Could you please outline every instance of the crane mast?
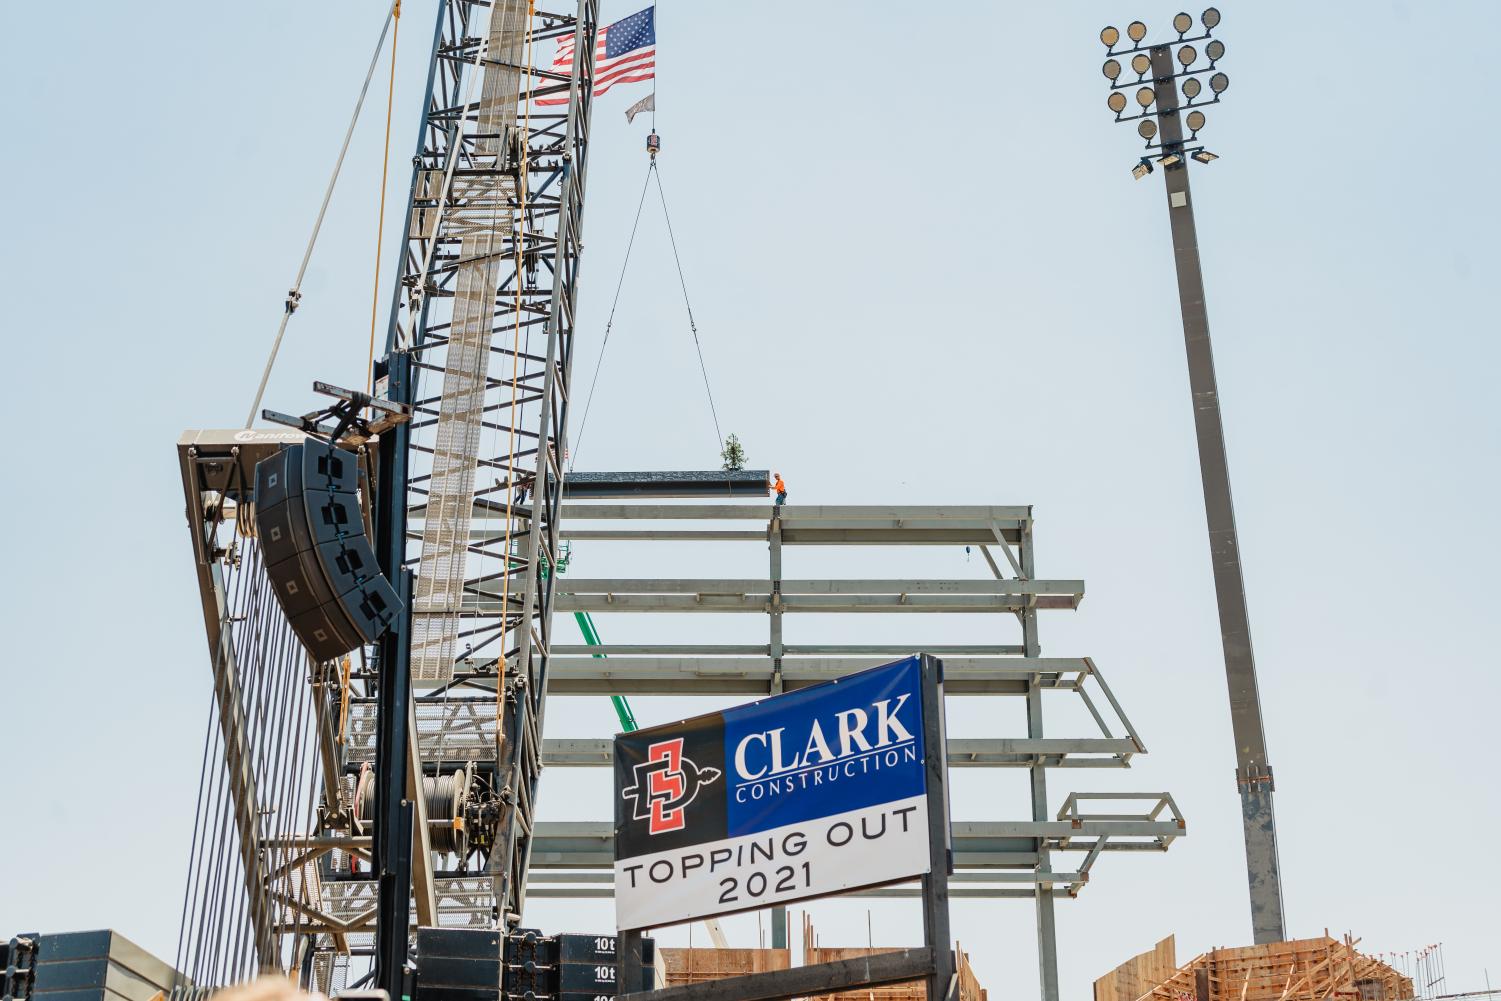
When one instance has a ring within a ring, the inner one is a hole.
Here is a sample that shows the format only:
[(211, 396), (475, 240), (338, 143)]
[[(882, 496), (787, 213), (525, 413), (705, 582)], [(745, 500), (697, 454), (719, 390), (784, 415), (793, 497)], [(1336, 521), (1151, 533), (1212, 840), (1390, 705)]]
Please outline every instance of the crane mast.
[[(563, 472), (598, 2), (583, 0), (568, 14), (541, 10), (527, 0), (446, 0), (440, 5), (405, 226), (403, 267), (393, 298), (386, 359), (377, 372), (393, 401), (412, 405), (413, 418), (391, 445), (404, 453), (391, 469), (390, 522), (383, 536), (392, 560), (413, 572), (410, 630), (386, 641), (380, 671), (405, 668), (416, 693), (407, 771), (443, 775), (463, 766), (490, 774), (493, 809), (470, 841), (484, 850), (483, 878), (464, 872), (415, 872), (419, 910), (426, 879), (434, 879), (437, 909), (456, 902), (474, 917), (478, 898), (491, 897), (492, 917), (502, 926), (520, 919), (540, 757)], [(536, 65), (545, 42), (569, 36), (578, 55), (567, 75)], [(566, 105), (544, 108), (531, 104), (536, 97), (568, 97)], [(372, 721), (383, 736), (401, 729), (405, 721)]]
[[(215, 689), (176, 966), (199, 990), (242, 979), (258, 969), (301, 973), (303, 981), (331, 994), (354, 957), (371, 957), (376, 983), (400, 997), (412, 925), (504, 929), (520, 920), (531, 845), (548, 667), (592, 92), (599, 0), (572, 0), (566, 10), (541, 9), (534, 0), (439, 0), (384, 354), (375, 364), (373, 396), (318, 383), (314, 389), (339, 401), (323, 415), (270, 415), (295, 430), (188, 431), (177, 444)], [(310, 441), (309, 434), (353, 452), (360, 485), (349, 494), (371, 526), (373, 553), (404, 609), (374, 643), (329, 661), (301, 643), (271, 573), (255, 506), (258, 463)]]

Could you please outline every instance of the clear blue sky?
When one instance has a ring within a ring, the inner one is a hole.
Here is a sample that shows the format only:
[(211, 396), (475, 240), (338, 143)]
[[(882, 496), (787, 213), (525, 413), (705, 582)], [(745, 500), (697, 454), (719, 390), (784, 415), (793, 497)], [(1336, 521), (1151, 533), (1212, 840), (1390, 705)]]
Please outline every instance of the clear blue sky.
[[(1035, 503), (1041, 575), (1088, 580), (1082, 609), (1043, 622), (1044, 653), (1095, 657), (1152, 749), (1132, 772), (1055, 780), (1054, 808), (1065, 789), (1172, 789), (1192, 832), (1165, 857), (1106, 860), (1081, 898), (1059, 906), (1065, 996), (1085, 997), (1089, 980), (1173, 931), (1182, 957), (1249, 939), (1227, 711), (1161, 182), (1129, 177), (1139, 141), (1105, 111), (1098, 28), (1140, 16), (1159, 29), (1177, 8), (1114, 3), (945, 5), (939, 17), (900, 3), (714, 4), (666, 0), (659, 15), (662, 168), (722, 421), (745, 441), (752, 463), (782, 469), (798, 502)], [(1372, 952), (1445, 943), (1452, 990), (1501, 979), (1495, 737), (1501, 673), (1496, 650), (1497, 363), (1495, 125), (1491, 6), (1478, 3), (1223, 3), (1230, 89), (1202, 137), (1223, 158), (1193, 177), (1278, 807), (1291, 932), (1353, 931)], [(378, 1), (256, 4), (7, 4), (0, 48), (8, 136), (4, 172), (8, 468), (0, 515), (8, 568), (0, 610), (8, 639), (0, 733), (8, 790), (0, 832), (0, 934), (112, 925), (162, 955), (172, 954), (208, 694), (208, 672), (172, 447), (179, 430), (242, 421), (380, 22)], [(660, 219), (645, 216), (580, 466), (693, 468), (713, 464), (715, 448)], [(380, 114), (363, 121), (267, 403), (303, 409), (311, 380), (363, 383), (379, 173)], [(588, 197), (579, 371), (592, 368), (645, 166), (642, 123), (623, 120), (640, 85), (599, 101)], [(1030, 904), (957, 905), (955, 929), (998, 999), (1035, 990)], [(389, 224), (398, 225), (433, 7), (408, 0), (403, 21)], [(864, 940), (864, 905), (815, 906), (825, 943)], [(915, 910), (891, 903), (871, 911), (877, 942), (915, 941)], [(553, 714), (560, 732), (602, 732), (610, 716), (605, 704)], [(538, 923), (607, 925), (603, 907), (537, 910)], [(543, 816), (607, 815), (554, 794), (544, 790)], [(1000, 820), (979, 788), (955, 816)], [(681, 705), (644, 702), (637, 715), (656, 722)], [(606, 0), (607, 20), (635, 11), (640, 0)]]

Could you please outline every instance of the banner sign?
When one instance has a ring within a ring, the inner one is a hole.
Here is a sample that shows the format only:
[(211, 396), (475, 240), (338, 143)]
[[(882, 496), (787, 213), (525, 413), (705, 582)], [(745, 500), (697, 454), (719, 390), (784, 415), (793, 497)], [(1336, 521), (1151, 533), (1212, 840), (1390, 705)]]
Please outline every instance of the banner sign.
[(678, 723), (618, 735), (615, 739), (615, 898), (619, 930), (656, 927), (914, 878), (929, 872), (930, 856), (920, 659), (915, 657), (815, 686)]

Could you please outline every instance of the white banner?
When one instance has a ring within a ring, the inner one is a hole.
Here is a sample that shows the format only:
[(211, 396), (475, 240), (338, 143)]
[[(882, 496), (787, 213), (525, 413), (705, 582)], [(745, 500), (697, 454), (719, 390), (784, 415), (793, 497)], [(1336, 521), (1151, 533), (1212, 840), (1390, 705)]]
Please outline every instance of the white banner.
[(728, 913), (906, 879), (930, 871), (927, 798), (922, 795), (740, 836), (615, 861), (615, 894), (618, 924), (621, 929), (662, 927), (709, 913)]

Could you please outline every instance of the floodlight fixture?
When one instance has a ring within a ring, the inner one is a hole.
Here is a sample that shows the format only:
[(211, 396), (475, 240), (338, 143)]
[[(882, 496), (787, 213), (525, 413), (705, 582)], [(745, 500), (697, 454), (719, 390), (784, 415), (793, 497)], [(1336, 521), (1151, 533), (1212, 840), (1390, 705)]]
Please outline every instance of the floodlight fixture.
[[(1184, 11), (1173, 16), (1171, 24), (1178, 38), (1160, 43), (1149, 42), (1147, 26), (1144, 21), (1131, 21), (1123, 30), (1109, 24), (1099, 35), (1109, 51), (1101, 69), (1111, 85), (1105, 102), (1117, 121), (1135, 122), (1138, 136), (1146, 142), (1147, 154), (1131, 169), (1138, 179), (1152, 173), (1155, 164), (1182, 169), (1190, 158), (1201, 164), (1219, 158), (1198, 146), (1198, 133), (1207, 125), (1207, 116), (1199, 108), (1218, 101), (1229, 85), (1229, 78), (1215, 63), (1225, 55), (1226, 45), (1209, 32), (1220, 24), (1220, 10), (1210, 6), (1199, 16), (1205, 31), (1197, 35), (1193, 18)], [(1125, 74), (1127, 68), (1139, 75), (1133, 84)], [(1159, 66), (1156, 61), (1159, 50), (1167, 65)]]

